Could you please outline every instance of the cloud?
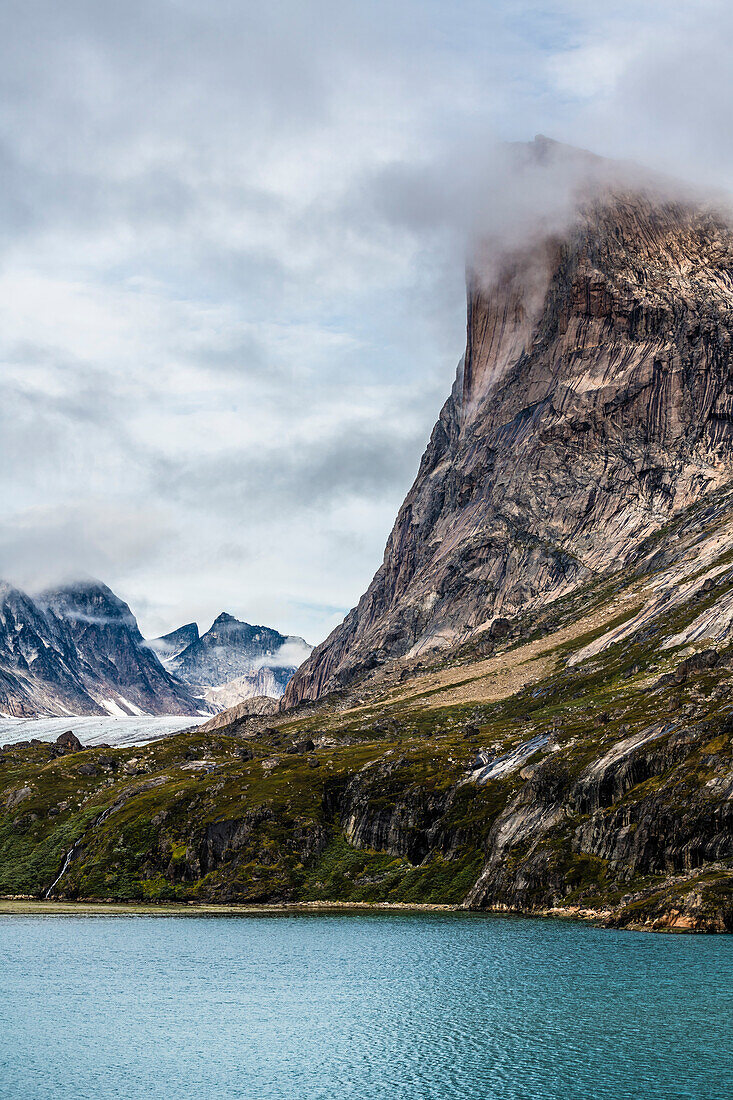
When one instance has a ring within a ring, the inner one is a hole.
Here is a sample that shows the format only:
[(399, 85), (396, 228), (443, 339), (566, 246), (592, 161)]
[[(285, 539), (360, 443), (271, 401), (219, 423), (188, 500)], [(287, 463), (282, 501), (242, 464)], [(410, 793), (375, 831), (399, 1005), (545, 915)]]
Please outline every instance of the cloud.
[(222, 610), (318, 641), (367, 585), (452, 378), (465, 336), (464, 265), (477, 237), (493, 236), (492, 252), (567, 213), (570, 182), (561, 171), (516, 175), (501, 140), (524, 140), (539, 131), (616, 156), (630, 156), (709, 185), (726, 186), (733, 172), (728, 141), (732, 78), (725, 53), (733, 19), (724, 5), (548, 3), (348, 2), (242, 4), (227, 0), (134, 0), (124, 5), (8, 0), (0, 15), (0, 574), (30, 586), (77, 574), (98, 575), (132, 605), (149, 636)]
[(285, 643), (272, 655), (264, 656), (254, 664), (254, 670), (264, 667), (287, 668), (297, 668), (306, 660), (313, 648), (301, 639), (295, 638)]

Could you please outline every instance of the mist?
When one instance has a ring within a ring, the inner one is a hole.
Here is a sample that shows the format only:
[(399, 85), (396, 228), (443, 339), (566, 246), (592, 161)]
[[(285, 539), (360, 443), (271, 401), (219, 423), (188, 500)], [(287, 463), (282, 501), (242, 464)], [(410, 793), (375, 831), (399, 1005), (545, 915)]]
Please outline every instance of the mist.
[(504, 250), (567, 226), (589, 159), (523, 163), (511, 145), (539, 133), (716, 194), (731, 191), (733, 79), (727, 59), (733, 16), (724, 4), (611, 3), (594, 12), (579, 4), (316, 4), (131, 3), (121, 7), (72, 3), (6, 3), (0, 18), (0, 172), (0, 480), (0, 576), (31, 590), (82, 575), (98, 576), (133, 608), (147, 637), (227, 612), (317, 642), (328, 633), (367, 586), (464, 349), (466, 264), (488, 281)]

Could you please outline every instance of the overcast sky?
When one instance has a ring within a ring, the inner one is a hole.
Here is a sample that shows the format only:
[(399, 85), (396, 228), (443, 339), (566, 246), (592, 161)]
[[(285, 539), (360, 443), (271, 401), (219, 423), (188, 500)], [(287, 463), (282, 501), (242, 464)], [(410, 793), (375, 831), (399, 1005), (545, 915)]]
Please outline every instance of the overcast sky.
[(465, 339), (464, 262), (472, 237), (492, 221), (507, 221), (516, 196), (502, 187), (495, 143), (545, 133), (607, 155), (630, 157), (720, 188), (733, 187), (733, 14), (726, 3), (558, 2), (396, 0), (363, 2), (180, 0), (1, 0), (0, 19), (0, 575), (31, 589), (72, 575), (98, 575), (131, 604), (148, 636), (196, 619), (205, 628), (220, 610), (319, 642), (357, 600), (381, 560), (384, 543), (455, 372)]

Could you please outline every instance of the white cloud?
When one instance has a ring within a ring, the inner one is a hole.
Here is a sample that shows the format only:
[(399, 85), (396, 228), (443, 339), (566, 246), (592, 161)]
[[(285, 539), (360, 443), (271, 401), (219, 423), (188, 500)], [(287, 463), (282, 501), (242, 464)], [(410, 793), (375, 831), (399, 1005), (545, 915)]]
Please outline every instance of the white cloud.
[(125, 6), (9, 0), (0, 14), (0, 547), (0, 573), (25, 583), (57, 573), (96, 573), (132, 605), (148, 635), (162, 633), (194, 618), (209, 622), (221, 610), (318, 641), (358, 597), (381, 559), (383, 544), (453, 375), (464, 337), (463, 264), (472, 235), (491, 226), (521, 232), (532, 219), (537, 188), (507, 190), (495, 138), (525, 139), (538, 131), (722, 182), (733, 168), (728, 141), (732, 90), (725, 50), (733, 26), (724, 4), (704, 3), (704, 19), (683, 4), (488, 4), (287, 2), (273, 6), (192, 0), (133, 0)]

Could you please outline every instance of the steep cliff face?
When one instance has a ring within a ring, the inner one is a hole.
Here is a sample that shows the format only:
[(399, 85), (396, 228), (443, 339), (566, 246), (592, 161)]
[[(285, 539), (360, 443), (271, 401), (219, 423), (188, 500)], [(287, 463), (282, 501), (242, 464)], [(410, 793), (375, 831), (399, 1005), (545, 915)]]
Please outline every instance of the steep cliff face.
[(452, 393), (442, 410), (413, 485), (399, 513), (378, 572), (356, 608), (304, 664), (287, 688), (285, 705), (316, 699), (390, 658), (451, 644), (489, 626), (493, 619), (540, 606), (606, 570), (623, 568), (641, 539), (705, 493), (731, 480), (733, 452), (733, 376), (729, 368), (733, 327), (733, 234), (721, 215), (688, 203), (615, 187), (587, 198), (567, 230), (506, 257), (490, 281), (473, 275), (468, 288), (467, 346)]
[(628, 565), (512, 622), (502, 637), (473, 639), (458, 650), (385, 666), (333, 702), (274, 714), (275, 700), (254, 700), (174, 737), (131, 748), (77, 748), (59, 757), (56, 746), (30, 741), (2, 746), (0, 753), (0, 893), (78, 896), (188, 900), (429, 902), (495, 910), (584, 912), (622, 926), (733, 931), (733, 633), (733, 485), (685, 509), (662, 530), (645, 539)]
[(6, 584), (0, 584), (0, 711), (9, 716), (68, 715), (210, 714), (212, 707), (166, 670), (143, 639), (130, 608), (106, 586), (98, 582), (83, 582), (50, 590), (34, 598)]
[(200, 636), (197, 623), (191, 622), (163, 636), (147, 641), (148, 646), (156, 653), (163, 662), (174, 659), (189, 646), (198, 642)]

